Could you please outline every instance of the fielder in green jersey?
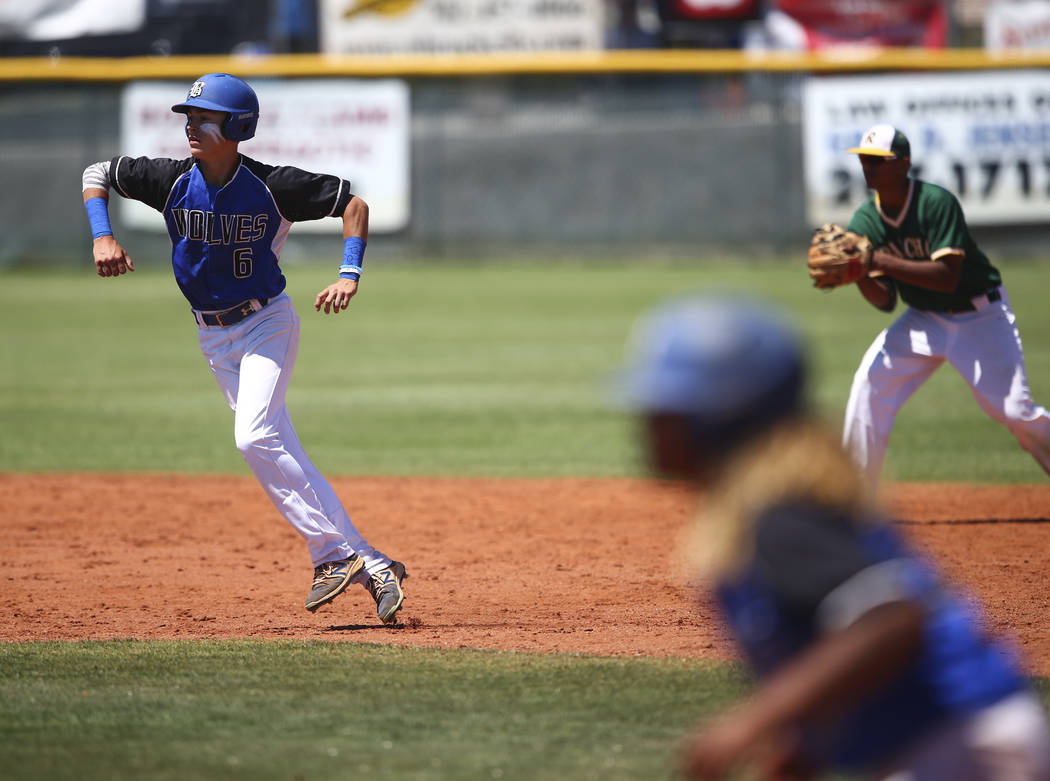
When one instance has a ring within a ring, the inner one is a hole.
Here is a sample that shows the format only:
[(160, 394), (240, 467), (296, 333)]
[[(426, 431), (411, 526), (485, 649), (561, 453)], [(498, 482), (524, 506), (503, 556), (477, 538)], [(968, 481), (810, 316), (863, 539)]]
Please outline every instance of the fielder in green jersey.
[(1027, 380), (1020, 335), (1001, 276), (971, 236), (959, 201), (945, 188), (907, 176), (911, 167), (910, 144), (902, 131), (882, 123), (866, 131), (859, 146), (847, 151), (858, 154), (867, 185), (875, 193), (852, 217), (848, 229), (869, 238), (875, 248), (868, 273), (856, 282), (863, 296), (875, 307), (892, 312), (899, 296), (907, 306), (906, 311), (874, 340), (855, 375), (846, 411), (843, 441), (874, 484), (879, 478), (895, 416), (908, 398), (947, 360), (969, 384), (980, 407), (1014, 434), (1020, 444), (1050, 475), (1050, 412), (1034, 403)]
[(959, 267), (959, 280), (953, 291), (937, 290), (897, 279), (896, 287), (901, 299), (909, 306), (930, 311), (968, 311), (973, 298), (999, 286), (1002, 281), (998, 271), (979, 248), (969, 232), (961, 207), (955, 196), (940, 186), (914, 179), (908, 179), (909, 191), (905, 197), (905, 205), (895, 219), (884, 217), (878, 193), (873, 194), (865, 204), (857, 210), (849, 224), (849, 230), (868, 237), (874, 246), (897, 258), (914, 261), (940, 260), (961, 253), (963, 260)]

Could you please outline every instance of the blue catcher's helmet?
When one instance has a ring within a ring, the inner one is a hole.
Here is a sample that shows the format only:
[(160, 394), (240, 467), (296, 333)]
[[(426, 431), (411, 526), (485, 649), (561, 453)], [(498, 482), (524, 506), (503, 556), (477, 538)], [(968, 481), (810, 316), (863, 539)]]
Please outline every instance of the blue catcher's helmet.
[(792, 327), (767, 304), (725, 295), (717, 297), (700, 296), (678, 299), (657, 308), (641, 320), (631, 336), (632, 360), (620, 376), (619, 397), (636, 412), (680, 414), (688, 419), (697, 445), (704, 449), (730, 447), (801, 410), (805, 370), (802, 346)]
[(221, 132), (226, 139), (238, 142), (247, 140), (254, 136), (259, 116), (259, 106), (256, 93), (246, 82), (230, 74), (222, 73), (211, 73), (202, 76), (191, 85), (185, 101), (171, 107), (173, 112), (186, 113), (192, 107), (209, 110), (227, 112), (227, 119), (222, 123)]

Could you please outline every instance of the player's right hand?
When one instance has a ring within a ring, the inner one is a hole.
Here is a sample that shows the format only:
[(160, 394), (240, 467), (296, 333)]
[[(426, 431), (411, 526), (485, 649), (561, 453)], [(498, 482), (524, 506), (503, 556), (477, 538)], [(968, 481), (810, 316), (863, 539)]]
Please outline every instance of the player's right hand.
[(118, 276), (130, 271), (134, 271), (133, 262), (121, 245), (111, 236), (101, 236), (93, 241), (93, 253), (97, 274), (103, 277)]

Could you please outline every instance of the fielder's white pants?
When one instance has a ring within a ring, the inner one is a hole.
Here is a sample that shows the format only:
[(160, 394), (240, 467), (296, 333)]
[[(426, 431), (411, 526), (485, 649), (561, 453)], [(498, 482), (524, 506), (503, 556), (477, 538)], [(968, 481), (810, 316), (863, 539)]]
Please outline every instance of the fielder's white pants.
[(370, 546), (358, 532), (333, 489), (308, 458), (293, 427), (286, 404), (286, 393), (297, 355), (299, 340), (299, 319), (290, 298), (283, 293), (261, 310), (230, 328), (200, 326), (198, 332), (202, 353), (235, 415), (234, 431), (236, 446), (276, 508), (305, 540), (314, 566), (358, 554), (363, 560), (369, 574), (389, 565), (391, 560)]
[(1010, 429), (1020, 444), (1050, 475), (1050, 412), (1033, 402), (1027, 379), (1021, 337), (1005, 289), (1000, 287), (1001, 301), (988, 303), (977, 311), (952, 314), (907, 309), (890, 327), (881, 333), (867, 351), (855, 375), (846, 409), (843, 443), (875, 484), (881, 471), (894, 419), (904, 402), (947, 360), (969, 384), (981, 410)]

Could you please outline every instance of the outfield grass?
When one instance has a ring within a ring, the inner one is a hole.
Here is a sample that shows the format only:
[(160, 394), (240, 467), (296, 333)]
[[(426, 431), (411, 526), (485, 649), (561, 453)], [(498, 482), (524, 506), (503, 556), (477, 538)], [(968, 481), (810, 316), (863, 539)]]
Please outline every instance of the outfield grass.
[(169, 779), (365, 779), (379, 781), (446, 779), (614, 779), (669, 778), (677, 743), (689, 724), (723, 705), (743, 689), (744, 679), (738, 666), (678, 660), (635, 660), (472, 651), (435, 651), (349, 643), (293, 642), (112, 642), (0, 644), (0, 775), (13, 781), (43, 778), (87, 781), (132, 778)]
[[(312, 311), (313, 294), (331, 279), (330, 269), (309, 266), (289, 268), (290, 291), (303, 318), (303, 341), (288, 404), (312, 459), (328, 474), (537, 475), (625, 475), (639, 472), (631, 422), (608, 407), (607, 376), (619, 364), (628, 327), (638, 313), (668, 295), (694, 290), (744, 290), (768, 298), (794, 314), (813, 348), (813, 401), (831, 426), (838, 427), (853, 371), (871, 339), (890, 319), (864, 303), (852, 289), (818, 294), (795, 263), (706, 263), (698, 264), (605, 265), (463, 264), (374, 264), (351, 310), (328, 320)], [(117, 279), (100, 279), (87, 272), (0, 274), (0, 326), (8, 337), (0, 347), (0, 414), (4, 422), (0, 471), (155, 471), (247, 473), (233, 446), (231, 417), (200, 355), (188, 309), (167, 271), (154, 269)], [(980, 413), (962, 379), (945, 367), (905, 406), (892, 439), (887, 474), (901, 479), (1006, 482), (1042, 481), (1046, 477), (1006, 431)], [(1003, 268), (1025, 340), (1030, 380), (1037, 402), (1050, 403), (1050, 326), (1045, 265), (1019, 265)]]

